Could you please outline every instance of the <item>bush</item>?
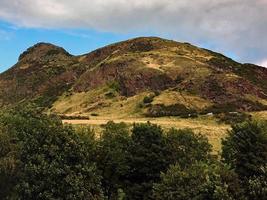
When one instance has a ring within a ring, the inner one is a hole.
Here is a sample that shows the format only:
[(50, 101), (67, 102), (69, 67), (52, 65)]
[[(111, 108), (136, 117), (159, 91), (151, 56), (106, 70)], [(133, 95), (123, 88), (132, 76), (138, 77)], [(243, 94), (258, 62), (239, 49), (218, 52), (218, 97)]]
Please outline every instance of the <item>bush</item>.
[(209, 113), (218, 114), (222, 113), (237, 112), (237, 105), (235, 103), (229, 102), (225, 102), (227, 103), (215, 104), (205, 109), (202, 113), (204, 114)]
[(108, 91), (110, 92), (105, 93), (105, 96), (108, 98), (112, 98), (116, 97), (116, 92), (112, 91)]
[(14, 187), (13, 187), (16, 183), (19, 176), (19, 168), (20, 164), (19, 155), (19, 150), (20, 146), (17, 142), (15, 138), (9, 134), (4, 130), (0, 130), (0, 199), (5, 199), (9, 196), (11, 198), (13, 198), (14, 191)]
[(144, 105), (145, 104), (149, 104), (153, 102), (154, 96), (150, 95), (151, 96), (145, 96), (143, 100)]
[(167, 106), (160, 104), (156, 104), (158, 105), (154, 105), (148, 109), (147, 116), (150, 117), (155, 117), (172, 116), (180, 116), (186, 118), (192, 116), (197, 116), (197, 112), (195, 110), (187, 108), (187, 107), (181, 104), (178, 104)]
[(232, 126), (232, 129), (226, 139), (223, 140), (222, 145), (222, 156), (223, 160), (231, 166), (237, 173), (241, 178), (248, 178), (253, 176), (258, 175), (258, 169), (266, 165), (267, 161), (267, 122), (259, 122), (254, 121), (250, 122), (246, 122)]
[(57, 115), (61, 118), (59, 119), (66, 120), (87, 120), (91, 119), (87, 116), (79, 115), (69, 115), (59, 114), (61, 115)]
[(130, 168), (127, 175), (126, 184), (127, 189), (126, 193), (127, 195), (127, 199), (135, 200), (143, 199), (147, 199), (151, 198), (152, 187), (153, 183), (159, 181), (160, 177), (160, 172), (167, 170), (168, 164), (166, 156), (168, 152), (167, 150), (165, 138), (163, 134), (163, 130), (158, 126), (149, 123), (145, 124), (135, 124), (131, 134), (132, 141), (131, 145), (129, 149), (129, 164)]
[(12, 142), (20, 146), (16, 153), (19, 164), (16, 168), (18, 175), (12, 188), (12, 193), (6, 198), (25, 199), (88, 199), (102, 199), (102, 192), (100, 186), (100, 177), (97, 172), (96, 166), (93, 161), (94, 157), (92, 149), (93, 149), (91, 139), (85, 140), (86, 135), (79, 135), (70, 127), (63, 127), (62, 123), (56, 118), (36, 113), (32, 114), (32, 111), (18, 111), (11, 114), (2, 115), (0, 122), (2, 128), (7, 131), (13, 137)]
[(152, 95), (151, 93), (150, 95), (144, 97), (143, 102), (145, 104), (149, 104), (153, 102), (154, 98), (160, 95), (160, 92), (158, 91), (154, 91)]
[(244, 122), (251, 119), (251, 115), (245, 114), (247, 113), (233, 112), (229, 112), (227, 113), (223, 113), (216, 116), (219, 118), (219, 122), (233, 125), (235, 124)]
[(258, 175), (256, 176), (251, 177), (248, 181), (247, 186), (248, 184), (248, 193), (249, 199), (253, 200), (256, 199), (267, 199), (267, 165), (258, 169)]
[(191, 113), (188, 113), (180, 115), (181, 118), (186, 118), (184, 119), (191, 118), (198, 118), (198, 114), (195, 110), (191, 110)]
[(120, 83), (117, 81), (112, 81), (108, 83), (109, 88), (113, 91), (116, 92), (120, 92), (121, 88)]
[(255, 102), (245, 99), (240, 99), (229, 102), (227, 102), (216, 104), (215, 104), (205, 109), (202, 113), (211, 113), (216, 114), (225, 113), (238, 112), (241, 111), (239, 110), (248, 112), (255, 111), (260, 111), (267, 110), (267, 106), (259, 102)]
[(206, 162), (210, 159), (210, 155), (212, 148), (212, 147), (209, 143), (207, 138), (204, 136), (199, 134), (195, 134), (192, 130), (188, 129), (181, 130), (171, 129), (167, 134), (167, 138), (168, 154), (166, 155), (170, 164), (174, 164), (177, 163), (183, 168), (190, 166), (197, 161), (202, 161)]
[(245, 199), (237, 177), (234, 172), (230, 171), (224, 166), (218, 163), (208, 164), (200, 162), (201, 163), (196, 163), (191, 166), (187, 168), (183, 169), (177, 164), (170, 167), (170, 168), (166, 173), (162, 173), (161, 178), (161, 182), (154, 184), (153, 191), (153, 196), (155, 200), (160, 200), (164, 199), (173, 200), (229, 200), (238, 200)]
[(98, 168), (101, 172), (103, 178), (102, 181), (102, 188), (103, 186), (105, 196), (109, 199), (117, 199), (124, 193), (124, 189), (123, 180), (125, 176), (129, 169), (128, 160), (128, 155), (127, 153), (129, 149), (130, 141), (130, 137), (129, 130), (127, 125), (123, 123), (116, 124), (113, 122), (109, 122), (103, 126), (104, 129), (101, 135), (97, 145), (97, 164)]

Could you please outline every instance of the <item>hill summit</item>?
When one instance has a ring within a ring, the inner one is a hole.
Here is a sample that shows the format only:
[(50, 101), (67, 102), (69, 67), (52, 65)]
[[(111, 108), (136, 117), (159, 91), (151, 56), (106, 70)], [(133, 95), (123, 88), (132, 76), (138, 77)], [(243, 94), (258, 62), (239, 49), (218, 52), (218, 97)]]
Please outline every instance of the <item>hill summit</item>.
[(21, 54), (17, 64), (0, 75), (0, 106), (12, 106), (27, 102), (33, 102), (48, 111), (63, 114), (83, 114), (88, 115), (93, 113), (107, 116), (116, 114), (122, 117), (126, 115), (171, 116), (190, 115), (194, 113), (212, 113), (267, 110), (267, 69), (253, 64), (242, 64), (215, 52), (205, 49), (199, 48), (188, 43), (184, 43), (153, 37), (144, 37), (129, 40), (104, 47), (87, 54), (79, 56), (73, 56), (61, 47), (45, 43), (38, 43)]

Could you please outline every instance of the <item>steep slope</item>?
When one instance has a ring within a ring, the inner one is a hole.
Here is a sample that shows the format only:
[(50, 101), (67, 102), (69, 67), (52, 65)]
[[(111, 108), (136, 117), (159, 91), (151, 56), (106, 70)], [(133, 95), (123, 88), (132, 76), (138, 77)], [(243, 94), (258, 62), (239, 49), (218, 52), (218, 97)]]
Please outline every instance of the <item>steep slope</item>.
[[(150, 116), (181, 115), (189, 115), (195, 113), (246, 111), (267, 110), (267, 69), (255, 65), (238, 63), (220, 54), (204, 49), (199, 48), (187, 43), (183, 43), (150, 37), (148, 38), (138, 38), (114, 44), (81, 56), (73, 56), (67, 53), (64, 49), (48, 44), (41, 43), (36, 45), (21, 55), (18, 63), (8, 71), (0, 75), (0, 101), (4, 104), (15, 104), (26, 100), (33, 100), (41, 106), (50, 107), (53, 112), (69, 114), (83, 114), (96, 113), (106, 115), (117, 113), (121, 115), (130, 114), (144, 114)], [(143, 102), (144, 97), (150, 100)]]
[(41, 106), (45, 107), (51, 105), (56, 99), (59, 96), (72, 87), (72, 86), (79, 76), (85, 71), (85, 67), (80, 63), (79, 63), (75, 57), (71, 55), (63, 49), (54, 45), (45, 43), (40, 43), (30, 48), (21, 55), (17, 64), (5, 72), (0, 75), (0, 103), (3, 105), (13, 105), (25, 101), (33, 100)]

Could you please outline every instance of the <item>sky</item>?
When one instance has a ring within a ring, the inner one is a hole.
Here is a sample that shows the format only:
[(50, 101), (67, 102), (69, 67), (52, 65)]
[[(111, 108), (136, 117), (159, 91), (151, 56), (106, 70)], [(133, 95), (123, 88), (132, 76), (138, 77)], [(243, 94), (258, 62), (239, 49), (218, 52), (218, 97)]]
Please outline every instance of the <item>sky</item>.
[(187, 42), (222, 53), (240, 62), (245, 63), (249, 62), (261, 65), (267, 67), (267, 0), (195, 0), (193, 1), (183, 0), (66, 0), (0, 0), (0, 72), (4, 71), (16, 63), (19, 55), (29, 47), (38, 42), (47, 42), (55, 44), (64, 48), (72, 54), (77, 55), (87, 53), (95, 49), (106, 45), (131, 38), (143, 36), (156, 36), (183, 42)]

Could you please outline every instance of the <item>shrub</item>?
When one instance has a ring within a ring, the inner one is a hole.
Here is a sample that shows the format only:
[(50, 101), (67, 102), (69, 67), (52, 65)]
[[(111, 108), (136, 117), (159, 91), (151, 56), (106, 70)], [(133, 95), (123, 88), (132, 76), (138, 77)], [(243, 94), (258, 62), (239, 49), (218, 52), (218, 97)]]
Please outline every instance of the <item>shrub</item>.
[(226, 102), (226, 103), (219, 104), (215, 104), (209, 107), (202, 112), (205, 113), (210, 113), (217, 114), (224, 113), (235, 112), (237, 111), (237, 107), (234, 103), (230, 102)]
[(61, 114), (57, 116), (61, 118), (59, 119), (66, 120), (87, 120), (91, 119), (87, 116), (79, 115), (67, 115)]
[(145, 104), (149, 104), (153, 102), (154, 96), (152, 95), (148, 96), (145, 96), (143, 100), (144, 105)]
[(148, 104), (152, 103), (155, 97), (160, 95), (160, 92), (158, 91), (154, 91), (153, 94), (151, 94), (147, 96), (144, 97), (143, 102), (144, 104)]
[(241, 188), (237, 177), (234, 172), (230, 171), (224, 166), (218, 163), (208, 164), (200, 162), (192, 165), (187, 168), (183, 169), (177, 164), (170, 167), (170, 169), (165, 173), (161, 173), (161, 182), (154, 184), (153, 191), (153, 196), (155, 200), (160, 200), (164, 199), (173, 200), (234, 200), (239, 200), (244, 199), (243, 192)]
[(179, 116), (182, 118), (186, 118), (184, 119), (189, 118), (198, 118), (198, 114), (195, 110), (191, 110), (191, 112), (189, 113), (183, 114)]
[(14, 137), (13, 141), (15, 141), (20, 147), (17, 153), (20, 164), (17, 169), (18, 176), (13, 186), (14, 190), (14, 194), (9, 194), (9, 196), (15, 196), (15, 199), (78, 199), (102, 199), (102, 192), (100, 186), (100, 177), (97, 171), (95, 163), (93, 162), (94, 156), (92, 152), (93, 147), (90, 139), (85, 140), (86, 135), (79, 135), (70, 127), (64, 127), (58, 118), (48, 116), (38, 113), (32, 113), (32, 111), (26, 111), (22, 110), (1, 116), (0, 124)]
[(109, 88), (115, 92), (119, 92), (121, 89), (121, 87), (118, 81), (112, 81), (108, 83)]
[(105, 96), (108, 98), (112, 98), (116, 97), (116, 92), (112, 91), (108, 91), (110, 92), (105, 93)]
[(256, 199), (267, 199), (267, 165), (258, 169), (258, 175), (256, 176), (251, 177), (248, 181), (247, 186), (248, 184), (248, 193), (249, 199), (253, 200)]
[(14, 137), (10, 134), (8, 134), (8, 132), (2, 129), (1, 125), (0, 126), (1, 130), (0, 131), (0, 199), (7, 199), (7, 197), (13, 198), (14, 192), (14, 187), (13, 187), (16, 183), (19, 176), (19, 168), (20, 164), (19, 155), (19, 150), (20, 146), (17, 142), (15, 137)]
[(165, 171), (168, 166), (168, 164), (166, 156), (168, 152), (167, 150), (165, 138), (163, 134), (163, 130), (158, 126), (149, 123), (145, 124), (135, 124), (131, 134), (132, 141), (131, 145), (129, 149), (129, 165), (130, 167), (129, 172), (127, 175), (126, 184), (127, 188), (126, 192), (127, 196), (127, 199), (137, 200), (142, 199), (147, 199), (151, 198), (152, 187), (153, 183), (159, 181), (160, 177), (160, 172)]
[(97, 145), (97, 162), (98, 168), (101, 172), (103, 178), (102, 181), (102, 188), (103, 186), (105, 196), (109, 199), (118, 199), (123, 193), (124, 186), (123, 184), (123, 180), (129, 168), (128, 163), (128, 159), (127, 161), (128, 156), (127, 152), (128, 152), (130, 141), (130, 136), (128, 127), (126, 124), (122, 123), (115, 124), (114, 122), (109, 122), (103, 126), (104, 129), (101, 135)]
[(241, 178), (248, 178), (253, 176), (258, 175), (258, 169), (261, 167), (266, 165), (267, 161), (267, 122), (259, 122), (253, 121), (251, 122), (246, 122), (232, 126), (232, 129), (226, 139), (223, 140), (222, 145), (223, 145), (222, 150), (222, 156), (223, 160), (231, 166), (237, 173)]
[(219, 122), (233, 125), (235, 124), (244, 122), (251, 119), (251, 115), (245, 114), (247, 113), (233, 112), (229, 112), (227, 113), (223, 113), (216, 116), (219, 118)]
[(174, 164), (177, 163), (183, 168), (187, 167), (191, 165), (197, 161), (202, 161), (206, 162), (210, 159), (210, 155), (212, 148), (212, 147), (209, 143), (207, 138), (204, 136), (199, 134), (195, 134), (192, 130), (188, 129), (181, 130), (171, 129), (167, 134), (167, 138), (168, 154), (166, 155), (170, 164)]
[(205, 113), (212, 113), (217, 114), (224, 113), (239, 112), (240, 110), (243, 111), (251, 112), (252, 111), (258, 111), (267, 110), (267, 106), (259, 102), (255, 102), (245, 99), (239, 99), (229, 102), (222, 103), (218, 104), (215, 104), (209, 107), (202, 112)]
[(160, 104), (156, 104), (158, 105), (154, 105), (149, 108), (147, 114), (148, 117), (155, 117), (172, 116), (179, 116), (187, 118), (188, 117), (192, 116), (196, 116), (197, 114), (197, 112), (195, 110), (187, 108), (187, 107), (181, 104), (178, 104), (167, 106)]

